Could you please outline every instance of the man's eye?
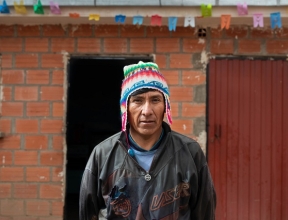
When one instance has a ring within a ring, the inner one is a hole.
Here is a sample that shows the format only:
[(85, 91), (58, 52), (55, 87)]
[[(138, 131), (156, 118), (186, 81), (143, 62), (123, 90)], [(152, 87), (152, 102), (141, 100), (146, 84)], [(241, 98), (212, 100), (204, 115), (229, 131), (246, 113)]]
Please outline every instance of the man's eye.
[(141, 101), (141, 99), (134, 99), (133, 102), (138, 103), (142, 102)]
[(160, 99), (156, 98), (158, 99), (156, 99), (151, 100), (155, 103), (160, 101)]

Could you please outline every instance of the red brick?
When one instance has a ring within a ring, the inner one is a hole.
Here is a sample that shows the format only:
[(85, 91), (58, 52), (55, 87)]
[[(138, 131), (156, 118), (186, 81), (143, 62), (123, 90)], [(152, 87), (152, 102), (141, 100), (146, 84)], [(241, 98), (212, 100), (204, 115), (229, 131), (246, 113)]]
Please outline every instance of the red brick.
[(31, 182), (46, 182), (50, 181), (50, 168), (48, 167), (27, 167), (26, 170), (26, 181)]
[(41, 161), (41, 165), (47, 165), (56, 166), (63, 165), (63, 152), (41, 152), (41, 157), (40, 155)]
[(37, 165), (38, 163), (38, 152), (36, 151), (16, 151), (14, 154), (14, 164), (17, 165)]
[(134, 38), (130, 39), (130, 52), (133, 53), (153, 53), (154, 51), (154, 42), (152, 38)]
[(210, 31), (211, 38), (222, 38), (223, 36), (223, 30), (220, 28), (211, 28)]
[[(11, 184), (9, 183), (0, 183), (0, 198), (4, 198), (6, 199), (11, 197)], [(0, 153), (1, 155), (1, 151)], [(0, 218), (1, 220), (1, 216)]]
[(192, 54), (170, 54), (170, 68), (193, 68), (192, 61)]
[(156, 26), (147, 26), (146, 30), (147, 32), (147, 37), (168, 37), (170, 36), (170, 32), (167, 26), (160, 26), (162, 27)]
[(55, 85), (63, 85), (64, 81), (64, 71), (60, 70), (55, 70), (54, 72), (53, 70), (52, 77), (52, 84)]
[(261, 51), (261, 40), (254, 40), (242, 39), (244, 40), (239, 40), (238, 43), (238, 52), (241, 53), (260, 53)]
[(206, 42), (205, 39), (189, 39), (185, 38), (187, 39), (183, 39), (183, 52), (190, 52), (194, 53), (203, 51), (204, 50), (206, 46)]
[(45, 86), (41, 87), (41, 100), (51, 100), (49, 101), (54, 100), (54, 101), (57, 100), (62, 100), (64, 95), (63, 87), (57, 86), (46, 86), (44, 87)]
[(38, 194), (38, 186), (35, 184), (15, 184), (14, 187), (14, 198), (25, 198), (25, 199), (29, 198), (29, 199), (33, 198), (37, 198)]
[(0, 38), (0, 52), (21, 52), (22, 50), (22, 39), (20, 38)]
[(118, 37), (119, 35), (119, 26), (117, 25), (99, 25), (95, 26), (95, 36), (98, 37)]
[(38, 133), (38, 120), (36, 119), (16, 119), (16, 132), (19, 133)]
[(4, 137), (6, 138), (1, 138), (0, 141), (1, 150), (6, 149), (19, 149), (20, 147), (20, 136), (18, 135), (10, 135), (8, 136)]
[(25, 37), (34, 36), (40, 36), (40, 26), (38, 25), (29, 26), (31, 25), (20, 26), (20, 24), (17, 28), (18, 32), (18, 36), (27, 36)]
[(145, 28), (144, 26), (134, 25), (124, 25), (120, 26), (121, 37), (144, 37), (145, 35)]
[(69, 35), (75, 37), (75, 36), (84, 37), (90, 37), (92, 36), (92, 32), (93, 26), (89, 24), (83, 24), (79, 25), (71, 25), (69, 31)]
[(63, 168), (61, 167), (56, 167), (52, 168), (52, 181), (57, 182), (62, 182), (64, 177)]
[(2, 102), (2, 116), (23, 116), (23, 103), (19, 102)]
[(281, 38), (286, 38), (287, 40), (288, 36), (288, 28), (287, 27), (283, 27), (280, 29), (275, 30), (275, 33), (276, 37)]
[(26, 38), (25, 41), (25, 51), (30, 52), (47, 52), (48, 50), (48, 39), (46, 38)]
[(28, 102), (27, 104), (26, 115), (29, 116), (49, 116), (50, 114), (50, 107), (48, 102)]
[(56, 133), (61, 133), (63, 132), (62, 128), (63, 130), (63, 120), (54, 120), (48, 119), (45, 119), (41, 120), (41, 132), (44, 133), (53, 133), (58, 134)]
[(24, 179), (24, 169), (21, 167), (0, 167), (0, 182), (3, 182), (7, 181), (12, 182), (23, 181)]
[(288, 52), (288, 41), (287, 39), (285, 40), (267, 40), (266, 45), (266, 49), (267, 53), (272, 54), (287, 54)]
[(64, 66), (63, 59), (63, 55), (61, 54), (42, 54), (42, 58), (41, 67), (48, 68), (63, 68)]
[(2, 66), (2, 68), (11, 68), (12, 66), (12, 62), (13, 58), (11, 54), (2, 54), (1, 60)]
[(167, 68), (167, 56), (165, 55), (160, 54), (156, 54), (155, 57), (155, 63), (157, 63), (157, 64), (160, 69), (160, 72), (162, 67), (164, 69)]
[(185, 103), (186, 102), (182, 103), (182, 117), (198, 117), (205, 116), (206, 105), (204, 104), (199, 104)]
[(7, 200), (2, 200), (1, 203), (1, 215), (6, 216), (15, 216), (24, 215), (24, 201), (20, 200), (14, 200), (11, 199)]
[(55, 216), (63, 216), (64, 204), (62, 201), (53, 201), (52, 204), (52, 215)]
[[(11, 165), (12, 163), (12, 152), (10, 151), (5, 151), (1, 149), (0, 154), (0, 165), (2, 166)], [(1, 187), (0, 189), (0, 195), (1, 193)]]
[(0, 131), (6, 133), (6, 134), (9, 133), (7, 134), (11, 133), (11, 128), (12, 124), (11, 123), (11, 119), (0, 118)]
[(54, 137), (53, 135), (53, 140), (52, 145), (53, 149), (58, 150), (63, 150), (63, 136), (61, 135), (55, 135)]
[(54, 103), (53, 104), (53, 117), (63, 117), (64, 115), (64, 106), (63, 102), (60, 103), (56, 102)]
[(26, 216), (16, 216), (18, 217), (14, 217), (13, 220), (38, 220), (38, 217)]
[(173, 102), (169, 104), (171, 104), (171, 109), (172, 119), (174, 119), (174, 118), (179, 116), (179, 103), (177, 102)]
[(100, 39), (88, 38), (80, 38), (79, 37), (78, 42), (77, 52), (88, 53), (100, 53), (101, 51), (101, 44)]
[(27, 215), (38, 216), (48, 216), (50, 213), (50, 203), (48, 201), (38, 200), (27, 200), (26, 203), (26, 213)]
[(29, 150), (33, 149), (36, 150), (40, 150), (47, 149), (48, 141), (48, 137), (43, 135), (26, 135), (25, 138), (25, 149), (29, 149)]
[(227, 40), (211, 40), (211, 46), (210, 51), (211, 49), (211, 53), (216, 54), (233, 54), (234, 52), (234, 47), (233, 40), (229, 40), (231, 39)]
[(63, 188), (62, 185), (55, 185), (57, 184), (51, 185), (43, 185), (43, 183), (40, 187), (40, 198), (53, 199), (61, 199), (62, 197), (63, 192)]
[(108, 39), (104, 39), (104, 52), (107, 53), (127, 53), (127, 39), (123, 38), (106, 38)]
[(15, 66), (18, 68), (33, 68), (38, 67), (38, 55), (36, 54), (16, 54)]
[(14, 220), (15, 218), (12, 219), (12, 217), (4, 216), (1, 217), (0, 215), (0, 220)]
[(162, 70), (161, 72), (164, 76), (169, 86), (170, 85), (179, 85), (179, 72), (176, 70)]
[(29, 84), (48, 84), (49, 82), (49, 71), (47, 70), (28, 70), (26, 73), (26, 83)]
[(178, 38), (157, 38), (156, 41), (156, 51), (157, 53), (170, 52), (179, 52), (180, 50), (180, 46), (179, 42), (180, 42)]
[(19, 86), (15, 87), (15, 100), (24, 101), (34, 101), (38, 99), (38, 89), (35, 85), (35, 87), (28, 87)]
[(184, 38), (182, 37), (196, 38), (198, 37), (197, 32), (197, 30), (196, 29), (189, 26), (190, 27), (187, 27), (177, 26), (176, 31), (172, 31), (171, 34), (172, 37), (177, 37)]
[(12, 97), (12, 88), (10, 87), (4, 86), (2, 92), (2, 101), (10, 101)]
[(170, 93), (171, 101), (193, 101), (193, 91), (192, 87), (170, 87)]
[(264, 28), (266, 29), (260, 28), (251, 28), (250, 32), (250, 36), (253, 38), (262, 38), (260, 39), (267, 38), (273, 38), (274, 36), (273, 30), (270, 28)]
[(182, 134), (192, 134), (193, 132), (193, 123), (192, 119), (188, 120), (174, 119), (171, 127), (172, 129), (173, 130)]
[(182, 85), (198, 85), (205, 84), (206, 82), (206, 75), (201, 71), (196, 71), (190, 70), (188, 71), (182, 71)]
[(9, 25), (11, 26), (5, 25), (0, 25), (0, 36), (3, 37), (13, 37), (14, 35), (14, 25)]
[(247, 37), (248, 33), (248, 27), (238, 26), (240, 27), (236, 26), (231, 26), (229, 29), (225, 29), (226, 33), (226, 36), (229, 37), (239, 39), (239, 38), (243, 38)]
[(5, 84), (22, 84), (24, 81), (24, 71), (22, 70), (2, 70), (2, 83)]
[(43, 30), (43, 35), (45, 36), (49, 36), (53, 37), (58, 36), (63, 36), (65, 35), (65, 31), (63, 27), (61, 26), (63, 25), (44, 25), (42, 26)]
[[(57, 217), (54, 216), (50, 217), (40, 217), (39, 220), (63, 220), (63, 217)], [(38, 220), (38, 219), (37, 218), (37, 220)]]
[(54, 52), (74, 52), (75, 48), (75, 39), (73, 38), (52, 38), (51, 41), (51, 51)]

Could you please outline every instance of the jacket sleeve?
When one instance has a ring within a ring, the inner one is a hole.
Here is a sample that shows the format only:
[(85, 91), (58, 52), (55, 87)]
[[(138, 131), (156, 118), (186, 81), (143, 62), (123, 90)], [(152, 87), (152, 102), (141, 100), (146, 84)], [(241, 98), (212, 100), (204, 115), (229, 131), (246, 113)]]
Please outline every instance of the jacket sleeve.
[(98, 215), (101, 208), (101, 204), (103, 204), (103, 199), (101, 195), (98, 194), (100, 193), (98, 189), (99, 189), (98, 174), (98, 166), (95, 155), (95, 150), (94, 150), (91, 155), (86, 166), (86, 168), (83, 174), (80, 190), (79, 207), (79, 219), (82, 220), (98, 220)]
[(191, 214), (191, 219), (204, 220), (214, 220), (215, 218), (216, 199), (216, 195), (211, 175), (207, 164), (201, 168), (198, 178), (199, 185), (196, 204), (194, 204), (194, 206), (191, 211), (192, 215)]

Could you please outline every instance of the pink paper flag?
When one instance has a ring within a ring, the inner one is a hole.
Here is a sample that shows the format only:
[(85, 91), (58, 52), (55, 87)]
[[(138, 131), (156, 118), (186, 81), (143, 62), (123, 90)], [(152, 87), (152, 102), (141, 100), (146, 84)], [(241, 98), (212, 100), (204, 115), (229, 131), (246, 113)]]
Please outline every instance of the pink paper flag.
[(253, 14), (253, 26), (255, 27), (259, 27), (257, 26), (261, 27), (264, 27), (264, 23), (263, 14), (259, 13), (255, 14)]
[(50, 10), (52, 14), (61, 14), (61, 11), (59, 7), (58, 3), (54, 2), (55, 1), (50, 1)]
[(240, 4), (242, 3), (238, 3), (237, 6), (238, 15), (247, 15), (248, 13), (248, 8), (246, 3)]
[(151, 18), (151, 25), (156, 25), (161, 26), (162, 24), (162, 17), (157, 15), (153, 15)]

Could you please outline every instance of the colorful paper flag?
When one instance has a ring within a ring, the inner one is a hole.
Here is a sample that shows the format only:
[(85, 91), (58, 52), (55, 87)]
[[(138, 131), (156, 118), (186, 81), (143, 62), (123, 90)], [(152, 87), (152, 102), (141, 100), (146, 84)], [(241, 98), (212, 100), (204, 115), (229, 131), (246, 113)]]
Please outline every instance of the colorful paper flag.
[(134, 16), (133, 19), (133, 23), (134, 25), (139, 24), (137, 25), (142, 25), (143, 21), (143, 16)]
[(6, 0), (3, 0), (2, 6), (0, 6), (0, 12), (3, 14), (9, 14), (10, 12), (9, 7), (7, 5)]
[(184, 23), (184, 27), (191, 26), (191, 27), (195, 27), (195, 18), (193, 17), (185, 17)]
[(259, 13), (255, 13), (254, 15), (253, 13), (253, 26), (255, 27), (259, 27), (257, 26), (261, 27), (264, 27), (264, 23), (263, 14)]
[(34, 8), (33, 6), (34, 10), (34, 13), (37, 14), (44, 14), (44, 10), (42, 5), (41, 0), (38, 0), (37, 4), (34, 4)]
[(115, 22), (118, 23), (124, 23), (126, 18), (126, 16), (124, 15), (118, 14), (120, 15), (116, 15), (115, 18)]
[(52, 14), (61, 14), (61, 11), (59, 7), (59, 4), (53, 1), (50, 1), (50, 10)]
[(270, 16), (271, 25), (272, 29), (276, 28), (276, 26), (279, 28), (283, 27), (282, 26), (281, 16), (280, 12), (275, 12), (277, 13), (271, 13)]
[(152, 15), (151, 18), (151, 25), (155, 25), (158, 26), (156, 25), (161, 26), (162, 24), (162, 17), (158, 15)]
[(221, 15), (221, 29), (225, 28), (228, 29), (229, 29), (230, 25), (231, 17), (231, 15)]
[(168, 20), (168, 25), (169, 31), (176, 31), (177, 21), (178, 20), (177, 17), (169, 17)]
[(238, 3), (237, 6), (238, 15), (247, 15), (248, 13), (248, 7), (246, 3), (240, 4), (242, 3)]
[(203, 17), (211, 17), (212, 15), (212, 4), (207, 4), (209, 5), (202, 4), (201, 7), (201, 12)]
[(80, 14), (78, 13), (69, 13), (69, 17), (74, 18), (79, 18), (80, 16)]
[(14, 3), (14, 8), (16, 13), (21, 14), (25, 14), (27, 13), (26, 6), (25, 8), (23, 0), (20, 0), (19, 5), (15, 0)]
[(98, 21), (100, 20), (100, 15), (96, 14), (90, 14), (89, 16), (89, 20), (93, 20)]

